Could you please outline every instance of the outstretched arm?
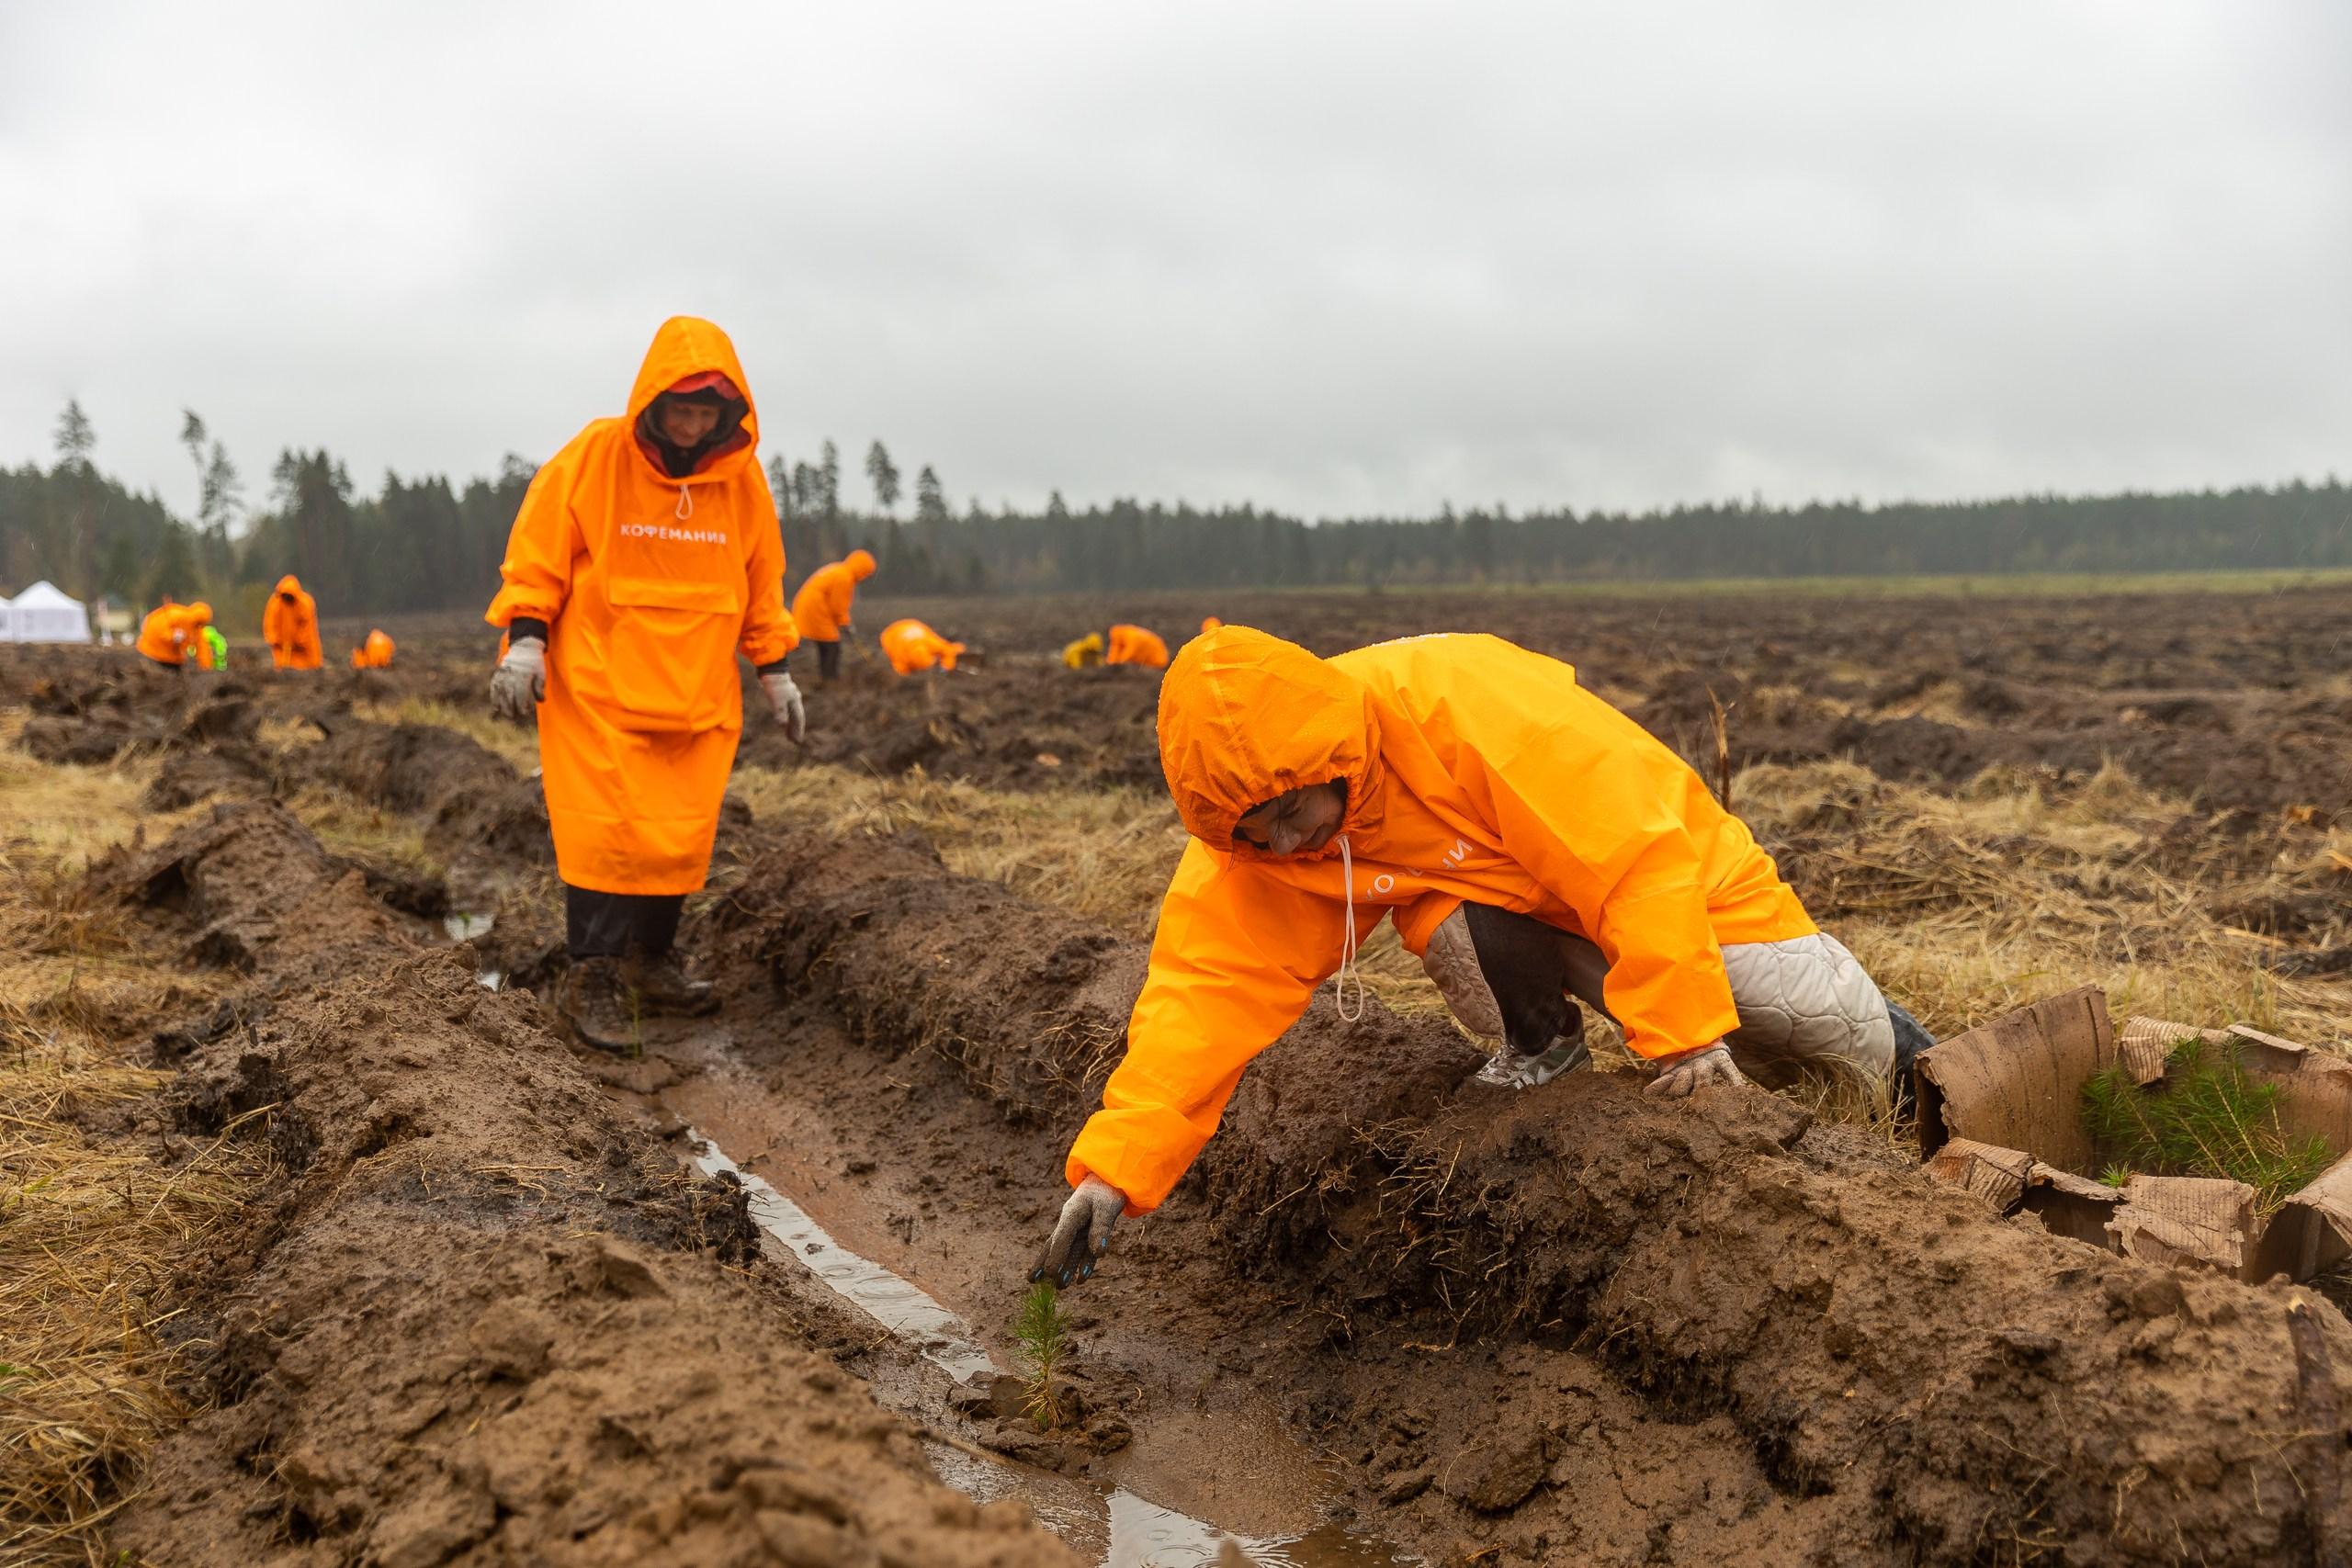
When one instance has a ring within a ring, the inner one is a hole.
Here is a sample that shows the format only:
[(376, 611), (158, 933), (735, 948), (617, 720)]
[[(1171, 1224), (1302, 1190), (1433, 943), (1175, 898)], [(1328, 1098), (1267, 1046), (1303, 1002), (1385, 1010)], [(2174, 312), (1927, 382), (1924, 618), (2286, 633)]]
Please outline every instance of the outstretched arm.
[(1066, 1176), (1074, 1186), (1094, 1175), (1124, 1195), (1127, 1213), (1139, 1214), (1159, 1207), (1212, 1135), (1245, 1066), (1303, 1014), (1317, 985), (1340, 964), (1346, 911), (1343, 903), (1305, 893), (1246, 863), (1233, 863), (1195, 841), (1189, 844), (1163, 902), (1146, 981), (1130, 1020), (1126, 1055), (1105, 1086), (1102, 1108), (1089, 1120), (1069, 1154)]

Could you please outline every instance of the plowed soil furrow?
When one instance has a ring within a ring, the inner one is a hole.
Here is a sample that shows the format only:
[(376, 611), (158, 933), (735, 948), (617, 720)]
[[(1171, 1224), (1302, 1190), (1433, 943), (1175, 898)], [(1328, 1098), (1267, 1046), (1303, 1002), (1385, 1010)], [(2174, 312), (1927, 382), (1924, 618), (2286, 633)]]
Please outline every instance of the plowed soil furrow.
[[(1256, 1065), (1198, 1171), (1160, 1217), (1130, 1227), (1106, 1276), (1082, 1292), (1108, 1321), (1147, 1314), (1159, 1338), (1212, 1355), (1222, 1333), (1249, 1338), (1250, 1379), (1289, 1391), (1293, 1416), (1358, 1466), (1362, 1493), (1407, 1505), (1434, 1534), (1497, 1529), (1518, 1543), (1589, 1541), (1596, 1444), (1622, 1478), (1728, 1462), (1722, 1486), (1672, 1497), (1659, 1523), (1755, 1561), (1822, 1552), (1890, 1562), (1974, 1562), (2064, 1548), (2082, 1561), (2275, 1562), (2307, 1559), (2342, 1531), (2307, 1482), (2334, 1461), (2290, 1327), (2302, 1294), (2166, 1273), (2007, 1222), (1914, 1172), (1830, 1171), (1806, 1157), (1794, 1108), (1759, 1092), (1691, 1107), (1645, 1101), (1629, 1078), (1587, 1074), (1507, 1100), (1460, 1083), (1471, 1060), (1443, 1029), (1380, 1014), (1350, 1030), (1320, 1008)], [(1140, 949), (940, 867), (918, 844), (793, 840), (759, 864), (718, 919), (793, 999), (822, 1003), (899, 1071), (928, 1050), (1001, 1118), (1000, 1159), (948, 1156), (927, 1168), (970, 1224), (1035, 1239), (1047, 1205), (988, 1199), (1008, 1175), (1033, 1192), (1098, 1089), (1140, 971)], [(2352, 1328), (2320, 1306), (2331, 1366), (2346, 1366)], [(778, 1076), (821, 1094), (828, 1068), (804, 1056)], [(1144, 1384), (1154, 1351), (1128, 1337)]]
[(185, 935), (192, 951), (249, 972), (246, 991), (210, 1019), (178, 1031), (181, 1120), (199, 1133), (261, 1111), (281, 1170), (238, 1255), (219, 1259), (210, 1302), (184, 1331), (209, 1343), (207, 1375), (221, 1403), (157, 1449), (149, 1487), (119, 1524), (119, 1540), (159, 1562), (193, 1564), (529, 1562), (1063, 1563), (1074, 1561), (1016, 1508), (980, 1509), (929, 1477), (915, 1434), (815, 1348), (825, 1337), (757, 1267), (739, 1189), (687, 1178), (669, 1151), (630, 1127), (556, 1040), (528, 994), (492, 994), (476, 982), (471, 953), (422, 950), (282, 808), (267, 803), (222, 807), (159, 847), (118, 856), (91, 880)]

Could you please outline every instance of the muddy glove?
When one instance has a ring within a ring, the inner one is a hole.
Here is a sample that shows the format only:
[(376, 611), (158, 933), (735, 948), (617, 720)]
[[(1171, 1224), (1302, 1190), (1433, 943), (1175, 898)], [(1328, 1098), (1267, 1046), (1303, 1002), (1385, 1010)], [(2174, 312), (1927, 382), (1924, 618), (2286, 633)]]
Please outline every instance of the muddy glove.
[(1126, 1206), (1124, 1193), (1091, 1173), (1083, 1179), (1067, 1201), (1042, 1256), (1027, 1276), (1032, 1282), (1049, 1280), (1064, 1289), (1092, 1275), (1097, 1258), (1107, 1249), (1113, 1226)]
[(787, 671), (778, 669), (760, 675), (759, 680), (777, 722), (785, 726), (788, 738), (797, 744), (805, 739), (806, 730), (805, 710), (801, 695)]
[(1700, 1089), (1721, 1085), (1736, 1085), (1747, 1082), (1736, 1065), (1726, 1046), (1719, 1043), (1659, 1061), (1660, 1072), (1644, 1091), (1651, 1096), (1666, 1099), (1683, 1099)]
[(545, 643), (537, 637), (513, 637), (494, 671), (491, 684), (491, 701), (494, 715), (526, 725), (535, 722), (535, 707), (546, 695)]

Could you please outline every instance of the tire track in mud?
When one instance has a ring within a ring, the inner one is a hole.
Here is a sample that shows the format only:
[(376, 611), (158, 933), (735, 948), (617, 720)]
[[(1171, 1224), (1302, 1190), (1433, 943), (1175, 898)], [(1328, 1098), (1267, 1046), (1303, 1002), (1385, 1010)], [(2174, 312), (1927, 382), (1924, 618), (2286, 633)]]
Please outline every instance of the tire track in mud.
[(281, 807), (260, 802), (220, 806), (159, 846), (121, 852), (92, 870), (90, 884), (180, 937), (192, 959), (241, 970), (250, 984), (211, 1015), (163, 1032), (158, 1046), (178, 1058), (177, 1119), (199, 1134), (261, 1110), (278, 1169), (235, 1252), (214, 1260), (202, 1311), (183, 1323), (219, 1404), (161, 1444), (116, 1540), (155, 1560), (192, 1564), (543, 1562), (1071, 1564), (1075, 1560), (1016, 1506), (979, 1507), (930, 1476), (917, 1435), (820, 1351), (835, 1334), (764, 1273), (739, 1188), (694, 1179), (652, 1138), (634, 1130), (552, 1036), (534, 998), (480, 987), (470, 949), (424, 949)]
[[(1358, 1484), (1438, 1541), (1453, 1531), (1535, 1558), (1563, 1548), (1601, 1562), (1650, 1554), (1962, 1563), (2063, 1552), (2070, 1562), (2262, 1563), (2317, 1560), (2341, 1547), (2344, 1520), (2314, 1513), (2305, 1475), (2345, 1435), (2310, 1433), (2292, 1323), (2344, 1367), (2352, 1326), (2300, 1293), (2158, 1270), (2005, 1221), (1915, 1172), (1835, 1172), (1805, 1156), (1795, 1108), (1759, 1092), (1691, 1108), (1646, 1101), (1628, 1077), (1583, 1074), (1508, 1100), (1460, 1085), (1474, 1059), (1446, 1031), (1374, 1011), (1352, 1030), (1317, 1008), (1246, 1077), (1220, 1134), (1162, 1216), (1124, 1227), (1114, 1265), (1078, 1299), (1151, 1319), (1164, 1338), (1249, 1341), (1238, 1372), (1287, 1391), (1299, 1426), (1355, 1463)], [(786, 998), (820, 1003), (899, 1073), (933, 1055), (1002, 1126), (989, 1159), (925, 1145), (934, 1175), (1021, 1232), (1048, 1208), (989, 1199), (1006, 1161), (1052, 1168), (1114, 1056), (1143, 952), (994, 886), (952, 876), (921, 842), (800, 838), (764, 857), (711, 920), (718, 940), (764, 966)], [(778, 1066), (820, 1089), (826, 1067), (804, 1055)]]

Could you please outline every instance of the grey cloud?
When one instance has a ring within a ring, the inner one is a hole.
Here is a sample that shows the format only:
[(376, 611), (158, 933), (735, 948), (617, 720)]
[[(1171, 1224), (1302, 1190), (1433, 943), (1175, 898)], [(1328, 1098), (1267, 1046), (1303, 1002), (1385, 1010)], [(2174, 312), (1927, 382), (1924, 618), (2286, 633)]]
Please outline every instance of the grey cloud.
[(0, 461), (43, 455), (58, 404), (83, 396), (110, 466), (184, 501), (177, 408), (197, 406), (256, 476), (282, 445), (328, 446), (368, 485), (381, 470), (485, 472), (506, 449), (541, 455), (620, 399), (651, 325), (674, 310), (714, 316), (744, 351), (773, 446), (804, 456), (822, 434), (936, 464), (955, 495), (1251, 499), (1311, 514), (1430, 511), (1442, 501), (1618, 506), (1728, 494), (1913, 496), (2232, 482), (2338, 469), (2352, 416), (2352, 22), (2331, 6), (1419, 6), (1313, 4), (1158, 7), (944, 4), (848, 7), (411, 6), (358, 18), (339, 7), (0, 7)]

